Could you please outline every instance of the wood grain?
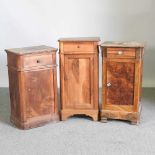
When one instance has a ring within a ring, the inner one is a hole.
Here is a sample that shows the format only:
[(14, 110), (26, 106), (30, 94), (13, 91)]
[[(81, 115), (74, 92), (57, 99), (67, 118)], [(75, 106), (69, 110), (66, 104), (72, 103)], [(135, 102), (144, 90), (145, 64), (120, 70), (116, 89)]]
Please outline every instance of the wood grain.
[[(96, 40), (89, 42), (88, 40), (84, 41), (71, 40), (67, 40), (67, 43), (64, 39), (59, 41), (60, 51), (60, 85), (61, 83), (60, 89), (61, 95), (60, 93), (61, 99), (61, 119), (64, 120), (71, 116), (79, 114), (84, 114), (89, 116), (96, 120), (98, 119), (98, 51), (97, 44)], [(76, 47), (79, 46), (78, 48)]]
[(83, 52), (88, 51), (93, 52), (94, 50), (94, 46), (93, 42), (66, 42), (65, 44), (64, 42), (63, 50), (69, 52)]
[[(119, 47), (119, 43), (115, 43), (113, 44), (105, 42), (101, 45), (102, 55), (102, 88), (103, 86), (102, 93), (102, 100), (101, 121), (103, 122), (107, 122), (107, 119), (118, 119), (127, 120), (131, 121), (132, 124), (138, 124), (140, 120), (140, 112), (141, 106), (140, 104), (142, 80), (142, 66), (144, 50), (143, 45), (143, 44), (136, 43), (138, 44), (129, 43), (124, 45), (124, 47), (122, 42), (120, 46)], [(124, 52), (124, 56), (116, 56), (117, 52), (121, 50)]]
[[(10, 51), (6, 50), (7, 54), (8, 62), (9, 86), (10, 90), (11, 112), (11, 120), (18, 128), (23, 129), (27, 129), (40, 126), (50, 121), (58, 121), (59, 119), (57, 104), (57, 90), (56, 67), (56, 56), (55, 50), (51, 51), (52, 48), (48, 48), (51, 50), (46, 52), (47, 48), (44, 51), (42, 46), (39, 54), (39, 47), (34, 47), (37, 51), (36, 53), (34, 49), (26, 48), (27, 52), (25, 55), (25, 51), (18, 51), (21, 55), (17, 54), (17, 49)], [(33, 53), (27, 54), (29, 50)], [(40, 59), (40, 62), (35, 62)]]
[(111, 86), (109, 87), (107, 87), (107, 104), (127, 105), (131, 105), (133, 104), (134, 86), (134, 73), (135, 67), (133, 63), (125, 62), (127, 63), (121, 62), (108, 62), (107, 60), (107, 83), (111, 82)]
[(112, 59), (113, 58), (135, 58), (136, 54), (135, 52), (135, 48), (107, 48), (107, 57)]

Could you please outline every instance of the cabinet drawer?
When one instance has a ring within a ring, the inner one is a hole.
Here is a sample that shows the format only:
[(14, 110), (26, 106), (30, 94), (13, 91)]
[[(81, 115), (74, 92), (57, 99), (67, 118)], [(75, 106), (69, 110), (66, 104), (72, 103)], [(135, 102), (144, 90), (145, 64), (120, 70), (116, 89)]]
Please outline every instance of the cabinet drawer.
[(136, 54), (135, 53), (135, 48), (107, 48), (107, 58), (135, 58)]
[(24, 68), (34, 67), (41, 66), (51, 65), (55, 65), (56, 61), (55, 59), (55, 55), (51, 54), (47, 54), (45, 55), (30, 55), (24, 56), (23, 60)]
[(65, 42), (63, 46), (63, 50), (67, 52), (93, 52), (94, 50), (94, 44), (91, 42)]

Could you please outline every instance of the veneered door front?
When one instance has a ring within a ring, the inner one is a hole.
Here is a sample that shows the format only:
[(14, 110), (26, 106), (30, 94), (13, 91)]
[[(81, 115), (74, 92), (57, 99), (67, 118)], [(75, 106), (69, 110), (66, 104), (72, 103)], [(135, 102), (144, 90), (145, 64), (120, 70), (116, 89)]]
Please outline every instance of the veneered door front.
[(65, 108), (72, 109), (85, 109), (85, 108), (89, 109), (93, 108), (93, 84), (93, 68), (94, 62), (93, 64), (94, 58), (93, 60), (93, 55), (83, 54), (85, 55), (79, 55), (77, 54), (71, 55), (67, 54), (69, 55), (65, 55), (65, 61), (64, 78), (65, 82), (64, 80), (65, 93), (64, 91), (65, 97)]
[(51, 115), (54, 111), (55, 100), (54, 89), (54, 70), (52, 69), (47, 69), (47, 70), (29, 71), (24, 73), (25, 75), (24, 79), (25, 81), (25, 90), (26, 108), (26, 112), (27, 118), (31, 118), (46, 115)]
[(106, 97), (106, 104), (113, 105), (133, 105), (134, 97), (134, 85), (135, 67), (135, 63), (129, 62), (123, 62), (107, 61), (106, 64)]

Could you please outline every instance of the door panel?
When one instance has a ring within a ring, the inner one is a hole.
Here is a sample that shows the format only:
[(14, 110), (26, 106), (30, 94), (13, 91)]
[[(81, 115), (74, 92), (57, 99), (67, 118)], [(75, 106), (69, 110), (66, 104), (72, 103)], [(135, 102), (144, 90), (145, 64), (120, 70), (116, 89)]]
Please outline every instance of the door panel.
[(107, 88), (106, 92), (107, 98), (107, 104), (120, 105), (133, 105), (134, 93), (134, 76), (135, 64), (131, 62), (121, 62), (107, 61)]
[(54, 91), (53, 78), (54, 74), (52, 69), (50, 70), (45, 70), (35, 71), (25, 72), (25, 86), (26, 90), (25, 91), (26, 97), (25, 95), (26, 100), (27, 116), (28, 118), (51, 114), (54, 110)]
[(93, 67), (93, 58), (90, 56), (71, 55), (66, 55), (65, 58), (65, 94), (66, 98), (65, 105), (66, 108), (77, 108), (81, 109), (86, 108), (93, 108), (93, 102), (91, 96), (91, 90), (93, 87), (92, 78), (93, 78), (92, 74), (93, 74), (91, 67)]

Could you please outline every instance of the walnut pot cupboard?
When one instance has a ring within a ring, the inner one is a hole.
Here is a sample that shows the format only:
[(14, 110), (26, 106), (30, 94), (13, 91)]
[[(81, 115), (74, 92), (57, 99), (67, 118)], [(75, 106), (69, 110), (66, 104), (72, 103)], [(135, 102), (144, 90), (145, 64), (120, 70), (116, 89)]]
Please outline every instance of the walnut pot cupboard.
[(98, 120), (98, 44), (99, 38), (61, 38), (63, 39), (59, 39), (60, 59), (60, 85), (61, 119), (65, 120), (69, 117), (75, 115), (81, 114), (89, 116), (93, 118), (93, 120)]
[(59, 119), (58, 111), (57, 106), (57, 90), (56, 67), (56, 53), (57, 49), (42, 45), (44, 46), (38, 46), (22, 48), (12, 49), (6, 49), (8, 62), (9, 86), (10, 91), (11, 113), (11, 120), (18, 128), (25, 129), (31, 128), (35, 127), (40, 126), (50, 121), (58, 121)]
[(144, 50), (144, 44), (135, 42), (105, 42), (101, 44), (102, 56), (102, 99), (101, 120), (102, 122), (106, 122), (108, 118), (111, 119), (119, 119), (131, 121), (132, 124), (136, 124), (139, 123), (141, 107), (140, 103), (141, 95), (142, 73), (143, 58)]

